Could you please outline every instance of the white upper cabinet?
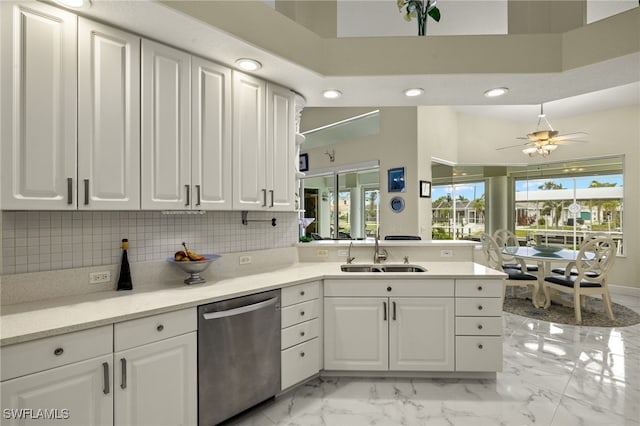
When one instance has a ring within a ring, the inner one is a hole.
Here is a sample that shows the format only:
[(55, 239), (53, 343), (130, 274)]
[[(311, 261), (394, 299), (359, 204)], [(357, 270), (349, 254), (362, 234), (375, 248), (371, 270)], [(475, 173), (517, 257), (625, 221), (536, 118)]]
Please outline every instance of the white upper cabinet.
[(71, 13), (39, 3), (17, 4), (10, 2), (2, 2), (1, 32), (2, 88), (2, 117), (1, 121), (2, 159), (2, 209), (28, 209), (61, 210), (76, 208), (76, 160), (77, 58), (76, 39), (77, 17)]
[(233, 151), (234, 162), (233, 179), (234, 193), (233, 208), (244, 210), (259, 210), (267, 207), (266, 165), (265, 110), (265, 100), (266, 82), (248, 75), (234, 71), (233, 76)]
[(190, 179), (191, 146), (190, 133), (191, 124), (190, 113), (190, 68), (191, 56), (187, 53), (143, 38), (142, 43), (142, 88), (141, 157), (141, 181), (142, 209), (152, 210), (165, 209), (190, 209), (192, 199)]
[(223, 209), (232, 210), (232, 150), (231, 127), (232, 120), (231, 109), (231, 70), (225, 67), (198, 57), (192, 57), (192, 101), (191, 180), (194, 196), (192, 203), (192, 208), (206, 210)]
[(122, 210), (140, 209), (140, 37), (94, 22), (79, 17), (78, 32), (78, 97), (79, 101), (78, 120), (78, 196), (79, 209)]
[(267, 88), (267, 118), (266, 122), (267, 142), (267, 188), (271, 191), (269, 195), (269, 207), (279, 210), (295, 210), (295, 194), (296, 190), (295, 183), (295, 119), (294, 94), (289, 89), (268, 83)]

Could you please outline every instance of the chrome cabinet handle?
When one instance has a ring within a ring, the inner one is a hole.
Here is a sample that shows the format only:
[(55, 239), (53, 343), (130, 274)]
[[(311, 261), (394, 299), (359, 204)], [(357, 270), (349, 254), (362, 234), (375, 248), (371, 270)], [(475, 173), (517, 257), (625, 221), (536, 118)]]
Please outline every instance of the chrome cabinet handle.
[(186, 194), (186, 199), (185, 206), (189, 206), (190, 204), (190, 186), (188, 185), (183, 185), (185, 186)]
[(122, 369), (121, 376), (121, 383), (120, 387), (123, 389), (126, 389), (127, 385), (126, 363), (126, 358), (121, 358), (121, 371)]
[(305, 352), (301, 352), (300, 355), (302, 357), (306, 356), (305, 355)]
[(89, 179), (84, 179), (84, 205), (88, 205), (89, 203)]
[(483, 310), (483, 306), (482, 305), (478, 305), (478, 310)]
[(305, 336), (305, 332), (303, 331), (301, 331), (300, 334), (301, 337), (304, 337)]
[(73, 205), (73, 178), (69, 177), (67, 179), (67, 204), (71, 205), (72, 203)]
[(392, 302), (393, 310), (393, 314), (392, 318), (395, 322), (396, 318), (396, 302), (394, 301)]
[(267, 191), (266, 189), (262, 189), (263, 195), (263, 202), (262, 207), (266, 207), (267, 205)]
[(478, 344), (478, 349), (482, 350), (483, 348), (483, 344)]
[(163, 324), (161, 324), (156, 327), (156, 328), (158, 332), (161, 332), (165, 329), (164, 328)]
[(305, 291), (303, 290), (301, 291), (300, 292), (300, 296), (304, 296), (305, 295)]
[(109, 370), (109, 365), (107, 362), (103, 362), (102, 367), (103, 365), (103, 392), (105, 395), (110, 393), (110, 389)]
[(387, 321), (387, 303), (385, 302), (383, 302), (383, 320), (386, 321)]
[(483, 289), (483, 287), (482, 286), (478, 286), (477, 289), (478, 291), (482, 291)]
[(54, 355), (56, 356), (60, 356), (62, 355), (64, 351), (63, 348), (59, 347), (54, 350)]
[(483, 328), (483, 325), (482, 324), (478, 324), (477, 328), (480, 330), (484, 329)]
[(196, 189), (196, 206), (200, 206), (201, 204), (201, 186), (199, 185), (195, 185)]
[(305, 311), (301, 311), (300, 314), (300, 316), (304, 316), (305, 315)]
[(274, 207), (274, 190), (269, 190), (271, 200), (270, 205), (270, 207)]

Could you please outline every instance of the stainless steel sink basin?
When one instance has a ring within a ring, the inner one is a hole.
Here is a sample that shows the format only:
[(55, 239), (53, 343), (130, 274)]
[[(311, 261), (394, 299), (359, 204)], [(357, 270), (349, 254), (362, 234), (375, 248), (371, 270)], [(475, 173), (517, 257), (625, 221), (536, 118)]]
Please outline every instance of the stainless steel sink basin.
[(383, 272), (394, 273), (417, 272), (425, 272), (428, 270), (421, 266), (417, 265), (395, 264), (345, 264), (341, 266), (341, 271), (346, 272)]

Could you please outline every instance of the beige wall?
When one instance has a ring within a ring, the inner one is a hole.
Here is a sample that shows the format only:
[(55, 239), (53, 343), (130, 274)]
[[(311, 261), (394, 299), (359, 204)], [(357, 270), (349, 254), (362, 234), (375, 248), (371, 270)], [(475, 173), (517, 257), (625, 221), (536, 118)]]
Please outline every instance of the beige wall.
[(302, 1), (296, 0), (276, 0), (276, 10), (322, 37), (336, 37), (337, 31), (337, 0), (306, 0)]
[[(418, 214), (418, 162), (416, 156), (417, 144), (417, 116), (415, 107), (380, 108), (380, 130), (378, 134), (355, 139), (349, 142), (326, 146), (306, 151), (303, 144), (301, 151), (309, 154), (310, 171), (342, 165), (346, 165), (379, 159), (380, 165), (380, 180), (381, 198), (380, 213), (381, 235), (400, 234), (419, 235)], [(303, 111), (301, 129), (314, 128), (321, 124), (329, 124), (338, 117), (342, 119), (352, 116), (357, 109), (349, 109), (342, 111), (330, 108), (314, 108)], [(405, 166), (406, 193), (388, 193), (387, 188), (387, 169)], [(400, 213), (393, 213), (389, 206), (391, 198), (398, 195), (405, 199), (405, 210)], [(335, 162), (331, 163), (325, 152), (335, 150)], [(311, 127), (308, 123), (314, 123)]]

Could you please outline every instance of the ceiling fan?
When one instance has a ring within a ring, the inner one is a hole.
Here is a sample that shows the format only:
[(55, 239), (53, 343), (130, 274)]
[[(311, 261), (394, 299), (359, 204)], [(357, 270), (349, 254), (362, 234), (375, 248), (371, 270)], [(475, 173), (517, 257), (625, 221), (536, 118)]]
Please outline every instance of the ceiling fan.
[[(516, 139), (523, 139), (527, 140), (524, 144), (520, 144), (497, 148), (497, 150), (519, 147), (523, 147), (522, 152), (530, 156), (539, 155), (546, 157), (560, 145), (571, 143), (586, 143), (586, 141), (577, 139), (588, 136), (587, 133), (581, 132), (559, 135), (559, 131), (553, 129), (553, 128), (547, 119), (543, 109), (543, 104), (541, 104), (536, 131), (530, 133), (523, 137), (519, 137)], [(540, 125), (543, 119), (549, 130), (540, 130)]]

